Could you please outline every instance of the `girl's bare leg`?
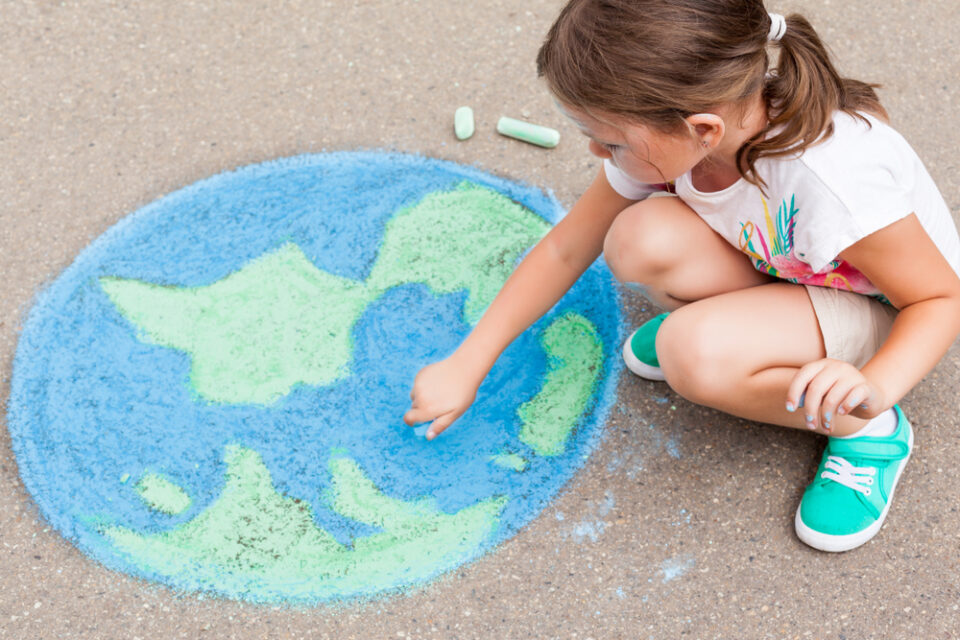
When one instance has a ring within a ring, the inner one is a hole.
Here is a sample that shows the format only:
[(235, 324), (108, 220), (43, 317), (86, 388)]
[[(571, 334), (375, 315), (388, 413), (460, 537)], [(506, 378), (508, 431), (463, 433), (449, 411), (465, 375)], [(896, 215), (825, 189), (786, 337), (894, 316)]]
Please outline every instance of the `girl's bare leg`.
[[(800, 367), (826, 356), (820, 328), (809, 296), (803, 286), (787, 283), (774, 283), (708, 298), (686, 305), (669, 316), (658, 331), (656, 349), (666, 380), (675, 391), (691, 401), (751, 420), (807, 430), (804, 409), (789, 413), (785, 406), (788, 386)], [(830, 435), (839, 436), (848, 435), (860, 429), (868, 421), (847, 415), (834, 417)]]
[(622, 282), (640, 284), (645, 296), (660, 307), (671, 311), (689, 302), (728, 292), (772, 282), (776, 279), (755, 270), (747, 256), (734, 248), (715, 232), (691, 209), (677, 197), (658, 197), (639, 202), (627, 208), (616, 218), (607, 235), (604, 246), (604, 258), (615, 276)]
[[(672, 312), (658, 331), (656, 350), (668, 384), (686, 399), (752, 420), (796, 428), (807, 429), (803, 409), (790, 413), (785, 408), (787, 387), (801, 365), (825, 357), (825, 349), (814, 309), (804, 287), (783, 282), (755, 270), (747, 257), (726, 242), (678, 198), (655, 198), (632, 205), (617, 217), (608, 234), (604, 249), (606, 261), (619, 281), (641, 284), (648, 299)], [(831, 435), (846, 435), (859, 429), (866, 421), (850, 416), (835, 416)]]

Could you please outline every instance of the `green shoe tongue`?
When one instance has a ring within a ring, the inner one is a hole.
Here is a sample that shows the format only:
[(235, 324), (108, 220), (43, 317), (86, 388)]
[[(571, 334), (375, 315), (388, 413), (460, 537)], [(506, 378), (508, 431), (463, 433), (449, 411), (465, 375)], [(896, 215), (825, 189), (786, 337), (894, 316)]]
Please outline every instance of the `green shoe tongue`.
[(828, 444), (828, 454), (845, 458), (857, 467), (854, 460), (876, 460), (891, 461), (906, 458), (910, 452), (909, 446), (905, 442), (898, 440), (863, 437), (865, 438), (843, 439), (831, 438)]

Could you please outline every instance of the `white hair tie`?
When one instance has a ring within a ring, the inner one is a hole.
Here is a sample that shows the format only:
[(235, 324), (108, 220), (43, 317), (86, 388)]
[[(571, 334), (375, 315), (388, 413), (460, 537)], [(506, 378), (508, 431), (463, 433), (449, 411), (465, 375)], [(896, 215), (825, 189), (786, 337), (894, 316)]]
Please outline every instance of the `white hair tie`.
[(783, 37), (787, 29), (786, 21), (783, 15), (773, 13), (769, 13), (771, 24), (768, 36), (768, 41), (777, 42)]

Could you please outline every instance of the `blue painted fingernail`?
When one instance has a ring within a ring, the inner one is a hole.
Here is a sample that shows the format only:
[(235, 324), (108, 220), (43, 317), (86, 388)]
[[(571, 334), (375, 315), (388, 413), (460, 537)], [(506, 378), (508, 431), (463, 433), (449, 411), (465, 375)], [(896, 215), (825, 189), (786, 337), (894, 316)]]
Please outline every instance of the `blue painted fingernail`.
[(860, 406), (860, 408), (862, 408), (866, 409), (867, 407), (867, 403), (862, 403)]
[(824, 417), (826, 423), (829, 423), (832, 419), (832, 412), (827, 411), (829, 412), (825, 412)]
[(795, 411), (795, 408), (793, 404), (789, 402), (787, 402), (786, 405), (786, 409), (788, 412), (792, 412)]
[(805, 416), (806, 421), (812, 423), (814, 419), (814, 417), (813, 416), (808, 414), (808, 415)]

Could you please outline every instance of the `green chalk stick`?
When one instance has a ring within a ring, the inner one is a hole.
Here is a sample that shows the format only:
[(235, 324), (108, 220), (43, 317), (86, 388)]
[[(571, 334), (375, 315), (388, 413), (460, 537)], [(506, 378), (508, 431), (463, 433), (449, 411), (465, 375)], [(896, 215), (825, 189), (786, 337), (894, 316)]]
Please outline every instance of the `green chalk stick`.
[(462, 106), (457, 109), (454, 116), (454, 128), (456, 136), (459, 140), (465, 140), (469, 138), (474, 134), (475, 128), (473, 110), (467, 106)]
[(497, 126), (497, 130), (500, 134), (543, 147), (550, 148), (557, 146), (560, 137), (558, 131), (547, 127), (533, 124), (507, 117), (500, 117)]

